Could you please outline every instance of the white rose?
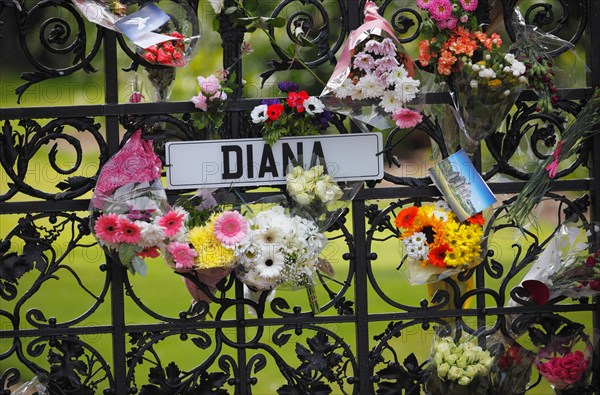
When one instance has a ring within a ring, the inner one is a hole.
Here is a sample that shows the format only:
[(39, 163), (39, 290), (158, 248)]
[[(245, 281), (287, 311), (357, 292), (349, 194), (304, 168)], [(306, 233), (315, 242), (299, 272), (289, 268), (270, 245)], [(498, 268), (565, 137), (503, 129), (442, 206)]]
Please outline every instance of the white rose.
[(463, 354), (461, 357), (457, 359), (456, 364), (456, 366), (462, 369), (464, 369), (466, 368), (468, 364), (467, 359)]
[(439, 365), (438, 364), (437, 373), (440, 378), (445, 378), (447, 375), (450, 369), (450, 365), (446, 363), (443, 363)]
[(436, 352), (433, 358), (435, 365), (439, 366), (443, 364), (444, 359), (443, 354), (438, 352), (437, 354)]
[(514, 54), (510, 53), (506, 53), (508, 54), (505, 54), (504, 58), (507, 62), (511, 64), (515, 61), (515, 57)]
[(333, 202), (337, 201), (343, 194), (340, 188), (334, 183), (329, 183), (321, 180), (316, 182), (315, 191), (317, 196), (323, 203)]
[(456, 366), (452, 366), (449, 370), (447, 374), (447, 379), (450, 380), (456, 380), (460, 378), (460, 377), (464, 375), (464, 370)]
[(308, 205), (312, 200), (312, 196), (305, 192), (301, 192), (293, 196), (294, 200), (299, 204), (302, 205)]
[(478, 88), (478, 81), (476, 80), (471, 80), (470, 83), (471, 88), (474, 89)]
[(472, 380), (472, 379), (467, 376), (461, 376), (458, 380), (458, 384), (464, 386), (469, 384)]

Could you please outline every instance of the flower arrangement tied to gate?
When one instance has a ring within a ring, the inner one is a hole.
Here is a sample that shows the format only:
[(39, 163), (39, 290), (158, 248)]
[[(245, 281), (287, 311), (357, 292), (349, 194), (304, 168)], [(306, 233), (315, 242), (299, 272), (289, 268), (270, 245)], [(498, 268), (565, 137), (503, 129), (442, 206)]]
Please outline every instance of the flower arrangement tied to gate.
[(290, 136), (303, 136), (316, 135), (327, 128), (332, 119), (332, 115), (318, 97), (310, 96), (305, 90), (301, 90), (298, 84), (291, 82), (282, 82), (277, 85), (282, 93), (286, 94), (286, 99), (282, 101), (278, 99), (267, 99), (253, 109), (251, 113), (252, 122), (263, 126), (262, 137), (270, 146), (281, 137)]
[(437, 201), (435, 205), (429, 204), (404, 208), (396, 216), (395, 223), (401, 232), (399, 237), (403, 244), (405, 251), (402, 266), (408, 266), (405, 272), (408, 280), (414, 284), (422, 284), (437, 281), (474, 267), (481, 262), (483, 230), (484, 219), (481, 214), (476, 214), (463, 223), (459, 222), (454, 214), (444, 201)]

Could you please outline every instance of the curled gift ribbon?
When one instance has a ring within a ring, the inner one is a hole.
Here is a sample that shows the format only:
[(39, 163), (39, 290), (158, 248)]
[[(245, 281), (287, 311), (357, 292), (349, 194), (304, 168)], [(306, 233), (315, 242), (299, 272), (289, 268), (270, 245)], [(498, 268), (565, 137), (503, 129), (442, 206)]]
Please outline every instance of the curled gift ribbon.
[(558, 166), (560, 161), (559, 157), (564, 143), (563, 141), (559, 141), (552, 155), (553, 161), (549, 164), (545, 168), (548, 173), (550, 179), (554, 179), (556, 175), (558, 168)]

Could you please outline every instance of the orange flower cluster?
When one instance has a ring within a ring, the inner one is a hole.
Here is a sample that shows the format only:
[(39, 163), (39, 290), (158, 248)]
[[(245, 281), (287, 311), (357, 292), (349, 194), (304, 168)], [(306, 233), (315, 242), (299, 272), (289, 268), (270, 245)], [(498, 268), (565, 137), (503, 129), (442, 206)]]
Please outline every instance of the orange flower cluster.
[(471, 58), (476, 50), (480, 48), (484, 48), (491, 51), (492, 48), (501, 46), (502, 42), (501, 38), (498, 34), (494, 33), (490, 36), (480, 31), (473, 32), (461, 26), (457, 26), (451, 33), (450, 37), (440, 45), (435, 37), (430, 40), (423, 40), (419, 45), (419, 55), (418, 59), (422, 66), (426, 67), (430, 63), (434, 64), (435, 70), (438, 74), (446, 76), (451, 74), (460, 57), (464, 56)]
[(403, 230), (400, 239), (405, 245), (408, 257), (421, 262), (422, 265), (430, 265), (441, 268), (459, 268), (466, 269), (479, 263), (481, 252), (481, 239), (483, 235), (483, 228), (484, 218), (478, 213), (463, 223), (459, 222), (453, 212), (440, 205), (436, 207), (432, 205), (425, 205), (420, 207), (414, 206), (401, 210), (396, 217), (395, 222), (396, 226)]

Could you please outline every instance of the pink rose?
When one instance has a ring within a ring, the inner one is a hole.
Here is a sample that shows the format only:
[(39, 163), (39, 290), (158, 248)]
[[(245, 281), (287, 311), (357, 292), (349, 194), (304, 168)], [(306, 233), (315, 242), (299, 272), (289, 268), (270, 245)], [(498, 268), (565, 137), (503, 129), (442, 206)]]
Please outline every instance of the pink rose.
[(207, 111), (208, 107), (207, 102), (207, 98), (201, 93), (196, 96), (192, 97), (191, 100), (194, 104), (196, 108), (203, 111)]
[(556, 366), (552, 371), (552, 377), (553, 375), (556, 379), (560, 379), (561, 380), (566, 378), (569, 376), (569, 372), (563, 368), (559, 366)]
[(559, 361), (558, 365), (570, 372), (573, 368), (574, 369), (580, 365), (580, 361), (576, 360), (574, 356), (572, 353), (568, 354)]
[(551, 373), (553, 369), (552, 365), (549, 361), (548, 363), (543, 363), (538, 366), (538, 369), (541, 374), (545, 376), (551, 374)]
[(565, 378), (565, 382), (570, 385), (580, 381), (583, 375), (584, 371), (579, 368), (577, 368), (570, 371), (569, 370), (567, 377)]
[(571, 353), (573, 356), (577, 361), (581, 361), (585, 359), (585, 354), (581, 351), (576, 351)]
[(218, 78), (213, 75), (211, 75), (205, 78), (201, 76), (197, 77), (198, 84), (201, 88), (202, 92), (209, 96), (215, 94), (220, 88), (220, 82)]

